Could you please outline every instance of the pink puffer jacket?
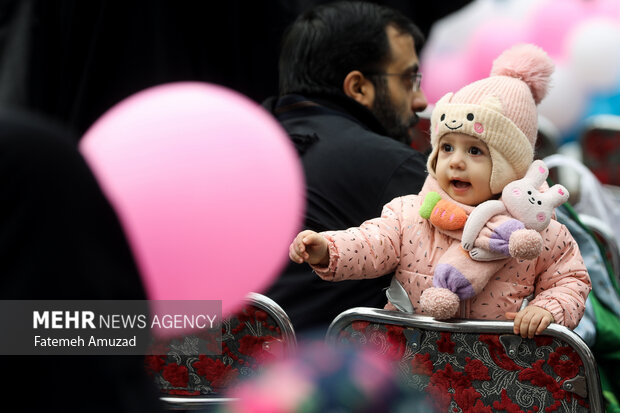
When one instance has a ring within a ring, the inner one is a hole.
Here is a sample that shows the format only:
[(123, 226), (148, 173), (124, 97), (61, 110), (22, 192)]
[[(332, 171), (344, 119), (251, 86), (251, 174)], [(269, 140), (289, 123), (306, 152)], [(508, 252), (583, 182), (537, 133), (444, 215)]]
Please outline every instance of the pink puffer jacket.
[[(440, 232), (428, 221), (418, 215), (423, 196), (429, 189), (430, 176), (420, 194), (397, 198), (385, 206), (381, 217), (367, 221), (359, 227), (341, 231), (332, 231), (321, 233), (329, 240), (330, 252), (330, 265), (326, 268), (313, 267), (318, 275), (325, 280), (338, 281), (378, 277), (395, 271), (395, 275), (408, 294), (416, 313), (425, 314), (419, 307), (420, 296), (423, 290), (432, 286), (433, 271), (443, 253), (451, 243), (460, 243), (460, 231)], [(457, 318), (500, 320), (505, 319), (505, 313), (518, 311), (524, 299), (533, 294), (535, 298), (528, 303), (551, 311), (556, 323), (575, 329), (584, 312), (586, 299), (592, 285), (576, 242), (564, 225), (552, 220), (547, 229), (542, 232), (544, 243), (543, 251), (537, 259), (529, 261), (509, 259), (478, 295), (462, 302)], [(395, 310), (394, 306), (388, 302), (386, 309)], [(432, 190), (436, 190), (436, 184), (432, 182)], [(469, 212), (474, 208), (463, 206)]]

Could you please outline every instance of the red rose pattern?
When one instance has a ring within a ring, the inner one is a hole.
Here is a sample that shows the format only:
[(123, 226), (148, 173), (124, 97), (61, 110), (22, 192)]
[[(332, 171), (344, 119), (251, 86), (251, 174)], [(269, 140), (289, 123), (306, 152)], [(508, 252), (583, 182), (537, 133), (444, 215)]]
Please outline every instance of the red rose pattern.
[(441, 339), (437, 341), (437, 346), (440, 352), (448, 353), (452, 354), (454, 351), (455, 344), (450, 340), (450, 333), (445, 332), (441, 332)]
[(369, 325), (370, 323), (367, 321), (355, 321), (352, 323), (352, 327), (354, 330), (363, 332)]
[(199, 340), (199, 348), (212, 352), (221, 348), (221, 355), (180, 355), (169, 342), (161, 341), (153, 344), (151, 351), (144, 359), (145, 368), (155, 380), (163, 394), (194, 396), (207, 394), (211, 395), (220, 394), (238, 382), (241, 367), (257, 372), (268, 362), (277, 358), (277, 353), (267, 351), (263, 344), (267, 342), (276, 343), (284, 348), (288, 345), (276, 320), (263, 310), (250, 305), (246, 307), (234, 316), (228, 318), (222, 326), (222, 342), (215, 342), (212, 334), (197, 332), (193, 337)]
[(421, 354), (419, 353), (414, 356), (412, 363), (412, 373), (419, 375), (424, 375), (428, 376), (432, 375), (433, 371), (433, 365), (430, 359), (430, 354), (426, 353), (427, 354)]
[(231, 365), (225, 365), (220, 359), (215, 359), (215, 360), (204, 355), (199, 355), (199, 361), (192, 364), (198, 375), (203, 376), (210, 382), (211, 386), (214, 390), (221, 390), (227, 388), (232, 383), (233, 383), (238, 376), (238, 370), (231, 367)]
[(145, 358), (145, 367), (148, 373), (152, 375), (152, 374), (161, 372), (165, 363), (164, 356), (148, 355)]
[(271, 336), (263, 337), (257, 337), (249, 335), (241, 338), (239, 348), (239, 352), (245, 355), (253, 357), (258, 363), (263, 363), (275, 360), (274, 359), (274, 356), (269, 352), (264, 349), (264, 343), (274, 341), (277, 339)]
[(560, 376), (565, 379), (569, 379), (575, 377), (579, 372), (579, 370), (582, 365), (582, 361), (573, 349), (569, 347), (558, 347), (555, 352), (551, 353), (549, 358), (549, 362), (553, 367), (554, 371)]
[[(499, 335), (438, 332), (422, 332), (429, 336), (425, 343), (408, 343), (401, 326), (374, 324), (362, 321), (353, 323), (340, 332), (340, 341), (350, 341), (354, 343), (388, 343), (387, 356), (395, 363), (400, 364), (400, 370), (419, 377), (412, 385), (428, 394), (428, 402), (439, 412), (469, 412), (473, 413), (497, 411), (535, 413), (543, 410), (547, 413), (556, 411), (562, 407), (563, 402), (588, 408), (587, 401), (578, 396), (563, 389), (564, 381), (583, 374), (583, 362), (571, 347), (563, 346), (561, 341), (548, 336), (539, 336), (532, 340), (524, 340), (521, 345), (528, 346), (529, 350), (518, 356), (519, 363), (509, 357), (499, 339)], [(532, 388), (531, 394), (541, 394), (536, 388), (544, 388), (547, 394), (527, 408), (520, 406), (508, 389), (494, 387), (492, 372), (499, 371), (514, 373), (523, 386)], [(479, 359), (471, 357), (472, 353), (469, 348), (484, 348)], [(534, 356), (536, 347), (546, 349), (539, 354), (548, 354), (547, 359), (538, 359), (540, 355)], [(385, 334), (385, 340), (377, 340), (376, 334)], [(365, 335), (365, 339), (359, 337), (360, 332)], [(463, 341), (471, 347), (462, 346)], [(380, 351), (379, 346), (375, 346), (375, 351)], [(407, 351), (408, 346), (415, 351)]]
[[(529, 367), (518, 364), (508, 357), (497, 335), (481, 334), (474, 339), (484, 347), (490, 359), (482, 360), (466, 357), (456, 364), (459, 359), (459, 347), (452, 334), (445, 332), (435, 333), (434, 345), (424, 349), (416, 347), (414, 351), (409, 350), (403, 327), (392, 325), (377, 326), (365, 321), (358, 321), (340, 333), (341, 340), (359, 341), (359, 334), (367, 335), (365, 342), (372, 343), (383, 342), (383, 346), (374, 348), (396, 363), (406, 363), (411, 374), (424, 377), (422, 386), (429, 396), (429, 401), (440, 411), (487, 412), (497, 411), (534, 413), (539, 411), (554, 412), (561, 407), (563, 401), (569, 403), (575, 401), (581, 406), (588, 408), (587, 401), (562, 389), (563, 382), (583, 373), (583, 366), (579, 357), (572, 348), (563, 346), (549, 336), (538, 336), (531, 343), (538, 347), (549, 347), (548, 360), (541, 359), (534, 362)], [(278, 326), (264, 311), (248, 307), (231, 323), (230, 332), (235, 337), (222, 342), (222, 356), (201, 356), (187, 367), (171, 361), (178, 359), (165, 355), (150, 355), (145, 357), (145, 368), (152, 375), (161, 377), (171, 386), (160, 389), (165, 393), (173, 395), (197, 395), (205, 393), (206, 388), (217, 394), (235, 384), (239, 378), (239, 366), (257, 369), (275, 357), (263, 348), (263, 343), (281, 339)], [(515, 371), (522, 384), (546, 389), (553, 399), (550, 404), (543, 406), (534, 405), (526, 410), (521, 408), (505, 389), (501, 389), (501, 393), (490, 396), (477, 389), (484, 383), (491, 383), (491, 370)], [(190, 373), (201, 379), (201, 387), (189, 385)], [(370, 341), (370, 334), (385, 334), (385, 340)], [(170, 349), (159, 343), (169, 354)]]
[(170, 363), (163, 368), (163, 372), (162, 377), (167, 381), (174, 387), (183, 387), (187, 386), (189, 377), (187, 367), (177, 365), (177, 363)]

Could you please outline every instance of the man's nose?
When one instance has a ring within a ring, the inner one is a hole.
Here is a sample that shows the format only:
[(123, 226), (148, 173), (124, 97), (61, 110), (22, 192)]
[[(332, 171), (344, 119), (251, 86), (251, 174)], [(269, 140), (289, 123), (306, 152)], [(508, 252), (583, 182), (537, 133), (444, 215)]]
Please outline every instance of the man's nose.
[(414, 113), (421, 112), (425, 110), (428, 105), (428, 102), (426, 97), (422, 90), (420, 90), (413, 93), (413, 98), (411, 104), (411, 108)]

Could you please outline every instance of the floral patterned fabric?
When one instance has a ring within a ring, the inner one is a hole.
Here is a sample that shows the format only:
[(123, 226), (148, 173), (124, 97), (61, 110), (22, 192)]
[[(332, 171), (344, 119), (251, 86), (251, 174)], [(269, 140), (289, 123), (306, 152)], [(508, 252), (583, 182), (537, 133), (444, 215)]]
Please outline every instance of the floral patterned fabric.
[(366, 321), (354, 321), (339, 333), (337, 341), (345, 344), (357, 343), (384, 355), (397, 365), (404, 380), (414, 389), (424, 391), (436, 410), (442, 412), (558, 412), (562, 411), (579, 412), (589, 411), (589, 404), (585, 393), (585, 377), (583, 363), (574, 349), (556, 338), (549, 336), (539, 336), (534, 339), (523, 339), (515, 335), (508, 335), (468, 333), (453, 333), (414, 329), (395, 325), (370, 323)]
[[(161, 340), (152, 344), (150, 354), (145, 357), (145, 368), (152, 376), (164, 395), (204, 396), (219, 396), (242, 378), (253, 376), (269, 361), (283, 357), (285, 346), (289, 344), (284, 341), (278, 322), (266, 312), (249, 304), (239, 313), (223, 321), (221, 343), (214, 340), (212, 335), (199, 333), (170, 340)], [(221, 344), (221, 355), (208, 355), (204, 353), (216, 353)]]

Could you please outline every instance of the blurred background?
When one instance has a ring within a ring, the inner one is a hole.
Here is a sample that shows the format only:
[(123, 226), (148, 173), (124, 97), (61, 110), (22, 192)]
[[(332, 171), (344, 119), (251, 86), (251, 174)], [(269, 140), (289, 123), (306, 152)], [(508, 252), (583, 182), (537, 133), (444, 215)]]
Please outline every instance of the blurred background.
[[(327, 1), (311, 0), (270, 0), (266, 1), (232, 0), (222, 2), (153, 0), (116, 1), (112, 0), (1, 0), (0, 5), (0, 104), (25, 108), (54, 118), (81, 136), (96, 119), (113, 105), (136, 92), (151, 86), (174, 81), (195, 80), (220, 84), (241, 92), (257, 102), (277, 93), (277, 63), (280, 39), (286, 27), (305, 9)], [(620, 142), (614, 129), (620, 129), (617, 118), (620, 114), (620, 0), (451, 0), (441, 1), (385, 0), (375, 2), (396, 8), (411, 17), (428, 38), (421, 55), (423, 78), (422, 87), (431, 105), (447, 92), (488, 75), (493, 59), (513, 44), (527, 42), (538, 44), (550, 54), (557, 64), (550, 93), (540, 106), (543, 156), (560, 151), (586, 163), (603, 183), (620, 185)]]
[(620, 2), (615, 0), (478, 0), (471, 3), (433, 25), (429, 40), (422, 56), (424, 79), (424, 89), (430, 102), (435, 102), (445, 93), (488, 75), (493, 59), (507, 48), (515, 44), (525, 42), (537, 44), (551, 56), (557, 65), (552, 79), (550, 92), (540, 105), (540, 113), (556, 128), (560, 144), (576, 139), (589, 116), (601, 114), (620, 114)]
[[(270, 0), (264, 1), (234, 0), (215, 2), (192, 0), (137, 0), (126, 2), (110, 0), (0, 0), (0, 104), (40, 113), (59, 122), (79, 137), (109, 108), (138, 91), (167, 82), (194, 80), (224, 85), (242, 93), (257, 102), (277, 93), (277, 65), (281, 35), (299, 13), (325, 0)], [(416, 23), (428, 39), (420, 56), (423, 76), (422, 87), (431, 106), (445, 93), (488, 75), (494, 58), (514, 44), (524, 42), (537, 44), (547, 51), (557, 64), (549, 93), (540, 106), (538, 158), (558, 153), (584, 163), (620, 200), (620, 14), (620, 0), (447, 0), (443, 1), (385, 0), (375, 2), (399, 9)], [(556, 177), (578, 198), (580, 192), (578, 176), (564, 167)], [(428, 122), (422, 121), (414, 132), (413, 146), (423, 152), (428, 149)]]
[[(239, 0), (215, 1), (184, 0), (180, 1), (158, 0), (117, 1), (113, 0), (0, 0), (0, 103), (24, 107), (54, 117), (81, 135), (107, 109), (135, 92), (162, 83), (184, 80), (195, 80), (220, 84), (236, 90), (259, 102), (277, 92), (277, 67), (280, 39), (286, 26), (303, 10), (324, 1), (300, 0), (271, 0), (261, 1)], [(377, 2), (395, 7), (407, 14), (428, 34), (431, 23), (470, 2), (465, 0), (435, 1), (418, 1), (390, 0)]]

